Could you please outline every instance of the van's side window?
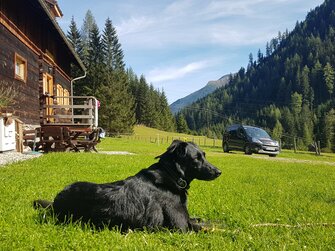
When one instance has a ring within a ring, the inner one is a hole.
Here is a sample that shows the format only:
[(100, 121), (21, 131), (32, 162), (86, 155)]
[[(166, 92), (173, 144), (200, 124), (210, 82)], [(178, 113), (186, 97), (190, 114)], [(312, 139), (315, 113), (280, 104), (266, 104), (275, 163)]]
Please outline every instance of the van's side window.
[(245, 134), (243, 130), (241, 129), (243, 128), (239, 128), (237, 132), (237, 136), (240, 138), (244, 138)]

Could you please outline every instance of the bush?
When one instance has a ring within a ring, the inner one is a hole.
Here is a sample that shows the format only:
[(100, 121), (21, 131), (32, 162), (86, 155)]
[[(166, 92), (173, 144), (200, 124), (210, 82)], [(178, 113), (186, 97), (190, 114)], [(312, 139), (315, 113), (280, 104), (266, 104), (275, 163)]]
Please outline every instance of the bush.
[(5, 108), (15, 103), (15, 98), (17, 95), (17, 91), (14, 87), (10, 86), (9, 86), (7, 82), (1, 81), (0, 84), (0, 110)]

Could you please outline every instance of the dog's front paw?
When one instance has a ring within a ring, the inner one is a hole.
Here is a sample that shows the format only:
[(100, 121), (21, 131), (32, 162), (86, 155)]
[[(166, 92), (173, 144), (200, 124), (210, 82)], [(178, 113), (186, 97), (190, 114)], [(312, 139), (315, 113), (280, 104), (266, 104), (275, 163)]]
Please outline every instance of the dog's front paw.
[(198, 232), (202, 230), (203, 228), (201, 225), (194, 222), (190, 222), (189, 224), (189, 228), (191, 231)]

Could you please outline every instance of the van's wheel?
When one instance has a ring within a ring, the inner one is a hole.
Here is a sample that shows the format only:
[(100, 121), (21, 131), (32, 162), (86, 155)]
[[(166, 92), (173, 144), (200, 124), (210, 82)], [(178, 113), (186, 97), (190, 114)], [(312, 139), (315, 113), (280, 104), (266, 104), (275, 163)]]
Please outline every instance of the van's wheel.
[(269, 154), (269, 157), (276, 157), (276, 154)]
[(223, 150), (225, 153), (229, 153), (229, 147), (227, 143), (224, 143), (223, 148)]
[(253, 154), (252, 153), (251, 149), (249, 145), (246, 145), (245, 148), (245, 154), (249, 155)]

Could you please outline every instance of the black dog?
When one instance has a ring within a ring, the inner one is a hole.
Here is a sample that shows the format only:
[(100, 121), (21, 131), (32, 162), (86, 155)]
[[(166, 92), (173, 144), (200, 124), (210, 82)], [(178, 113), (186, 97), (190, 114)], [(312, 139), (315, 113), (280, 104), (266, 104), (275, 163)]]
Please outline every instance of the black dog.
[(166, 152), (155, 158), (160, 158), (159, 162), (154, 164), (148, 168), (142, 170), (134, 176), (128, 178), (123, 180), (105, 184), (98, 184), (86, 182), (77, 182), (68, 186), (56, 196), (53, 203), (42, 200), (38, 200), (34, 202), (34, 207), (52, 208), (58, 219), (62, 221), (70, 218), (74, 221), (80, 220), (95, 225), (97, 228), (118, 226), (121, 230), (134, 229), (148, 229), (165, 228), (184, 231), (191, 230), (197, 231), (202, 228), (194, 220), (190, 219), (187, 208), (187, 193), (190, 183), (193, 179), (206, 180), (212, 180), (218, 177), (222, 172), (205, 159), (205, 153), (198, 148), (195, 144), (174, 140)]

